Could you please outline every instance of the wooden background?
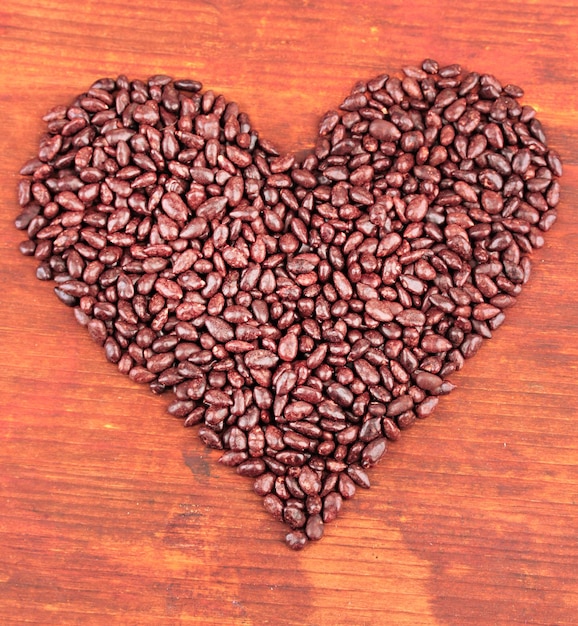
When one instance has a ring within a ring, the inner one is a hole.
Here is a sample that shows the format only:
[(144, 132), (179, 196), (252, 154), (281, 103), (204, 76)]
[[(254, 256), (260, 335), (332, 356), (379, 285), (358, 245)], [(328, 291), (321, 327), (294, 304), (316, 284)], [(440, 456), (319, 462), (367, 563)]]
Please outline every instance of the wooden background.
[[(367, 625), (578, 624), (578, 214), (578, 61), (578, 10), (575, 0), (350, 1), (310, 0), (151, 0), (133, 3), (116, 0), (3, 0), (0, 19), (0, 624), (72, 624)], [(436, 415), (408, 431), (372, 475), (374, 487), (348, 504), (340, 519), (329, 526), (323, 541), (296, 555), (282, 544), (283, 528), (264, 512), (248, 481), (215, 463), (216, 455), (202, 447), (195, 434), (165, 413), (168, 398), (155, 396), (118, 374), (52, 293), (52, 286), (34, 280), (35, 264), (17, 253), (21, 235), (11, 225), (17, 211), (15, 192), (20, 164), (35, 154), (43, 112), (85, 90), (95, 78), (124, 72), (135, 79), (159, 72), (197, 79), (242, 106), (260, 132), (286, 151), (306, 151), (312, 144), (319, 115), (338, 104), (356, 80), (417, 63), (429, 55), (443, 63), (456, 62), (522, 85), (565, 163), (560, 217), (544, 249), (536, 253), (532, 279), (503, 327), (454, 380), (460, 387), (439, 405)]]

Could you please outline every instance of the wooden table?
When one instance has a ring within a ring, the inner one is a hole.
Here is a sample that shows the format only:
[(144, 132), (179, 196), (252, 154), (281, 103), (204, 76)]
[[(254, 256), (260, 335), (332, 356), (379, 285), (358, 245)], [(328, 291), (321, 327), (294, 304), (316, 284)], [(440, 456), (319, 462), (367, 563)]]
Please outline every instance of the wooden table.
[[(327, 0), (203, 1), (151, 0), (144, 2), (45, 0), (4, 0), (0, 14), (1, 129), (0, 138), (0, 303), (0, 624), (72, 624), (367, 625), (578, 624), (578, 266), (577, 223), (578, 9), (574, 0), (451, 2), (442, 0), (331, 2)], [(506, 82), (521, 83), (565, 162), (560, 218), (543, 249), (535, 254), (533, 277), (503, 327), (454, 380), (459, 389), (442, 401), (434, 417), (409, 430), (372, 475), (374, 487), (355, 498), (318, 543), (297, 554), (284, 547), (282, 527), (265, 512), (246, 479), (215, 463), (217, 455), (203, 448), (194, 433), (166, 414), (167, 397), (156, 397), (120, 375), (52, 293), (52, 285), (34, 280), (35, 265), (16, 251), (22, 235), (11, 226), (17, 211), (15, 191), (19, 166), (34, 154), (43, 125), (39, 118), (50, 106), (67, 102), (99, 76), (125, 73), (136, 79), (160, 72), (195, 79), (241, 105), (260, 132), (288, 152), (310, 148), (320, 114), (338, 104), (356, 80), (417, 63), (427, 56), (495, 74)]]

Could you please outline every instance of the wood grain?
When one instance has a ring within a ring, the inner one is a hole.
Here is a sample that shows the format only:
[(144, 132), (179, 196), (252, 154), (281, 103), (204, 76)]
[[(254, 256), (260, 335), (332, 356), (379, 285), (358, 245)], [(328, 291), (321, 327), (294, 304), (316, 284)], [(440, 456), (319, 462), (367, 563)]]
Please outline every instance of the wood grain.
[[(346, 625), (576, 624), (578, 617), (578, 300), (577, 296), (578, 110), (578, 10), (574, 1), (463, 0), (330, 2), (326, 0), (213, 1), (151, 0), (145, 3), (4, 0), (0, 13), (0, 175), (0, 303), (0, 624), (59, 624)], [(18, 168), (33, 155), (42, 130), (41, 115), (54, 104), (66, 103), (98, 77), (122, 72), (139, 79), (158, 72), (197, 79), (247, 110), (260, 133), (288, 152), (310, 149), (320, 113), (337, 105), (356, 80), (418, 62), (427, 56), (495, 74), (505, 81), (521, 84), (565, 162), (560, 216), (544, 249), (535, 254), (533, 276), (502, 329), (454, 379), (459, 389), (441, 402), (436, 414), (407, 433), (372, 475), (374, 487), (351, 502), (321, 542), (296, 555), (282, 545), (282, 528), (263, 511), (247, 480), (216, 464), (216, 456), (164, 412), (168, 399), (154, 396), (118, 374), (52, 293), (51, 286), (34, 280), (34, 264), (16, 252), (21, 235), (12, 226)]]

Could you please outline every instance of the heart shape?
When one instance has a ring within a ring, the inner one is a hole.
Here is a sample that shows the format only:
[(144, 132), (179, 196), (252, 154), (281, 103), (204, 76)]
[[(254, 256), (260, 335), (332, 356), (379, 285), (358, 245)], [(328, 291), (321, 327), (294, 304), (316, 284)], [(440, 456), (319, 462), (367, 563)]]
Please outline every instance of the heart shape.
[(555, 222), (562, 168), (558, 154), (547, 148), (544, 133), (532, 107), (519, 105), (522, 89), (483, 75), (427, 60), (419, 67), (404, 67), (402, 79), (384, 75), (357, 84), (339, 108), (322, 117), (315, 149), (299, 163), (293, 155), (280, 156), (271, 143), (258, 137), (239, 108), (194, 81), (155, 76), (146, 81), (102, 78), (69, 106), (57, 106), (44, 117), (49, 131), (41, 140), (38, 156), (22, 167), (18, 195), (22, 211), (15, 224), (29, 234), (20, 251), (39, 260), (37, 278), (56, 281), (55, 291), (121, 372), (157, 393), (172, 390), (176, 396), (167, 410), (188, 426), (199, 425), (198, 433), (205, 445), (223, 450), (221, 462), (252, 478), (268, 512), (291, 527), (285, 541), (295, 550), (318, 538), (357, 489), (370, 487), (367, 469), (377, 464), (400, 431), (432, 413), (440, 397), (455, 388), (448, 379), (500, 325), (530, 274), (529, 253), (544, 244), (543, 234)]

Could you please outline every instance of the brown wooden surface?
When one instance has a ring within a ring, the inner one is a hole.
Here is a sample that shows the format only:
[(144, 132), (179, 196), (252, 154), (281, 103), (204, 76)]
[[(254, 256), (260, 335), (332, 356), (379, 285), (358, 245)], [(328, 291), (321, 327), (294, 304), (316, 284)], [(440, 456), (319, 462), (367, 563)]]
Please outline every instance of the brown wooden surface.
[[(45, 0), (4, 0), (0, 13), (0, 498), (0, 623), (73, 624), (411, 625), (578, 624), (578, 225), (578, 131), (578, 12), (575, 1), (446, 0), (335, 2), (324, 0), (197, 1), (151, 0), (145, 2)], [(51, 106), (68, 101), (98, 77), (122, 73), (138, 79), (159, 72), (198, 79), (248, 111), (256, 128), (284, 150), (304, 151), (311, 146), (320, 114), (338, 104), (356, 80), (419, 62), (427, 56), (495, 74), (505, 81), (521, 84), (565, 162), (560, 219), (535, 257), (533, 277), (503, 327), (454, 380), (460, 387), (441, 402), (435, 415), (406, 433), (372, 474), (374, 486), (348, 503), (341, 517), (327, 528), (325, 539), (296, 555), (283, 546), (283, 528), (265, 513), (248, 480), (214, 463), (218, 455), (204, 449), (194, 433), (163, 412), (169, 399), (152, 395), (116, 372), (52, 293), (52, 286), (34, 280), (35, 263), (16, 252), (21, 236), (12, 226), (18, 168), (34, 154), (43, 126), (39, 117)]]

